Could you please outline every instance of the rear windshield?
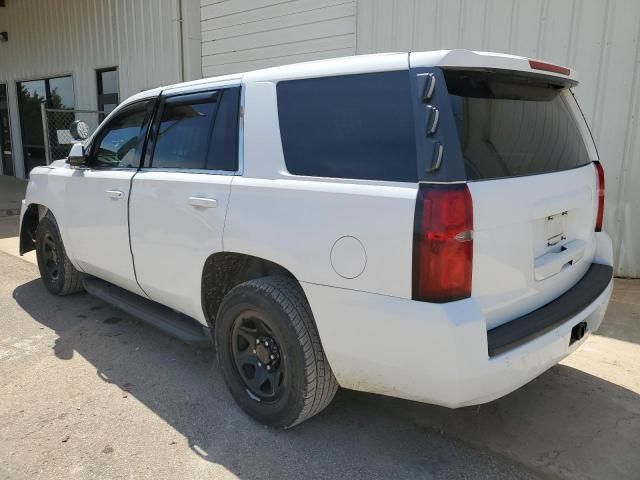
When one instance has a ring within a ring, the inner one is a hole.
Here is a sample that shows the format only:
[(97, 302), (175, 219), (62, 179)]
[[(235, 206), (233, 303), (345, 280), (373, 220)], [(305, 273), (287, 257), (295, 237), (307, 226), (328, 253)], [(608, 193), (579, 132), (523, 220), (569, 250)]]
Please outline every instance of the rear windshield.
[(468, 180), (492, 179), (554, 172), (586, 165), (590, 160), (584, 141), (573, 114), (567, 102), (574, 101), (570, 94), (566, 95), (566, 88), (529, 77), (491, 72), (444, 70), (447, 87), (454, 116)]

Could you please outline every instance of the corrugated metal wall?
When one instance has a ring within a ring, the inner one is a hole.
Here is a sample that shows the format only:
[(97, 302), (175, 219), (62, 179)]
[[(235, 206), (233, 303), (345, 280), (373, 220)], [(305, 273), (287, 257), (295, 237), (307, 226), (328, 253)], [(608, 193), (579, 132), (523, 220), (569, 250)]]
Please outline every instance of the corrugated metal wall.
[[(115, 66), (119, 68), (120, 98), (124, 99), (132, 94), (151, 87), (180, 81), (179, 49), (176, 0), (6, 0), (6, 7), (0, 9), (0, 30), (9, 32), (9, 42), (0, 44), (0, 82), (6, 82), (9, 93), (13, 143), (17, 174), (23, 177), (16, 86), (17, 81), (69, 74), (73, 75), (76, 108), (97, 109), (97, 85), (95, 69)], [(198, 10), (197, 0), (183, 0), (191, 3)]]
[(616, 258), (616, 273), (621, 276), (640, 277), (640, 149), (638, 125), (640, 110), (639, 69), (640, 1), (636, 0), (359, 0), (357, 15), (357, 53), (463, 48), (511, 53), (565, 64), (577, 69), (581, 82), (575, 92), (590, 125), (606, 172), (605, 229), (613, 236)]
[(202, 62), (204, 76), (211, 76), (309, 60), (349, 55), (353, 55), (355, 50), (356, 2), (352, 0), (231, 0), (223, 1), (201, 0), (202, 33)]

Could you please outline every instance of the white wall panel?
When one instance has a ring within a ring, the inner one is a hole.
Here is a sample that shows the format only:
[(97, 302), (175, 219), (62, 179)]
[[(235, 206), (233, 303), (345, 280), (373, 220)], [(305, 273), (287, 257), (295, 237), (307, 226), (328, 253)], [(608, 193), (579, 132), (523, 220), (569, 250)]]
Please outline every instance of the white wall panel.
[(202, 57), (203, 75), (210, 76), (237, 72), (296, 62), (355, 54), (356, 3), (352, 0), (229, 0), (223, 1), (201, 0), (202, 35)]
[(640, 277), (640, 134), (637, 120), (640, 114), (639, 69), (640, 2), (636, 0), (359, 0), (357, 7), (357, 54), (387, 51), (427, 50), (461, 48), (503, 52), (538, 58), (571, 66), (578, 71), (581, 82), (575, 92), (592, 129), (607, 176), (605, 219), (605, 228), (613, 237), (616, 256), (616, 271), (618, 275)]

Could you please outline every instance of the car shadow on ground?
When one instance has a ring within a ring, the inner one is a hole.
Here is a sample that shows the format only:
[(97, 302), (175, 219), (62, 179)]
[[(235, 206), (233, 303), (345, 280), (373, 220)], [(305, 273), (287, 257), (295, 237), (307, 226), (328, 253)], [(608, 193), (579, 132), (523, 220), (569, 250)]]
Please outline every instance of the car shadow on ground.
[(63, 361), (79, 354), (92, 364), (102, 380), (116, 385), (141, 402), (186, 438), (195, 454), (223, 466), (240, 477), (296, 478), (314, 476), (341, 478), (359, 471), (362, 477), (388, 478), (425, 476), (468, 477), (464, 462), (470, 455), (492, 462), (506, 458), (522, 466), (526, 477), (534, 470), (548, 476), (571, 478), (637, 478), (640, 466), (640, 395), (577, 369), (559, 365), (509, 396), (485, 405), (455, 410), (363, 393), (341, 390), (330, 407), (318, 416), (287, 432), (263, 427), (247, 417), (237, 408), (227, 391), (212, 350), (193, 348), (162, 334), (87, 294), (79, 294), (72, 299), (50, 296), (38, 279), (15, 288), (13, 295), (18, 304), (39, 323), (54, 330), (58, 337), (52, 350)]

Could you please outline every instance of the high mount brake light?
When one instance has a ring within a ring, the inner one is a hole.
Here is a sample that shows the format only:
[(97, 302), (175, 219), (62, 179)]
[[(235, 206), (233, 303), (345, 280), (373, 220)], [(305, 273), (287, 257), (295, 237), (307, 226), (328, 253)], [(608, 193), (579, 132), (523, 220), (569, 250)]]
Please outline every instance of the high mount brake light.
[(412, 299), (440, 303), (466, 298), (471, 295), (473, 248), (473, 208), (471, 194), (466, 184), (421, 184), (418, 191), (414, 225), (413, 264), (413, 286)]
[(602, 231), (603, 223), (604, 210), (605, 188), (605, 175), (604, 170), (602, 166), (599, 161), (593, 161), (594, 165), (596, 169), (597, 175), (597, 193), (598, 207), (595, 227), (595, 231), (598, 232)]
[(570, 69), (566, 67), (561, 66), (537, 60), (533, 60), (529, 59), (529, 64), (532, 69), (547, 71), (560, 74), (570, 76)]

